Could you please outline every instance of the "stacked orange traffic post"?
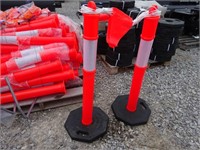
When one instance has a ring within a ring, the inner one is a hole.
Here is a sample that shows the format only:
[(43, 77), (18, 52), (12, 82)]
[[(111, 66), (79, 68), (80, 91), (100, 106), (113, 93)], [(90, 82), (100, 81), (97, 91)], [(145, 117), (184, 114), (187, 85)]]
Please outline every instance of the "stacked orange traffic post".
[[(30, 89), (19, 91), (15, 92), (16, 97), (18, 101), (24, 100), (32, 98), (37, 98), (37, 97), (49, 95), (54, 94), (64, 94), (66, 93), (65, 84), (63, 82), (43, 87), (41, 87)], [(15, 102), (14, 101), (11, 93), (6, 93), (1, 95), (1, 99), (0, 104), (11, 103)]]
[[(76, 25), (71, 22), (65, 22), (65, 16), (61, 16), (57, 15), (51, 15), (48, 17), (40, 19), (41, 18), (29, 22), (29, 24), (23, 25), (19, 25), (13, 28), (9, 28), (7, 27), (1, 30), (0, 42), (1, 52), (1, 83), (0, 92), (1, 94), (0, 103), (2, 106), (5, 104), (14, 102), (11, 94), (7, 85), (5, 81), (6, 76), (9, 80), (14, 91), (18, 101), (24, 100), (28, 100), (34, 98), (42, 96), (60, 93), (64, 94), (66, 93), (65, 84), (69, 80), (73, 80), (78, 75), (77, 71), (82, 63), (82, 55), (79, 51), (78, 41), (77, 38), (78, 34), (77, 27), (75, 31), (69, 27)], [(76, 68), (72, 66), (77, 66)]]
[[(140, 91), (142, 84), (143, 79), (147, 66), (148, 61), (152, 46), (156, 31), (158, 23), (160, 17), (158, 16), (154, 16), (150, 17), (145, 17), (142, 31), (140, 44), (136, 61), (134, 69), (134, 73), (132, 79), (132, 83), (129, 95), (124, 95), (118, 96), (115, 100), (112, 105), (112, 109), (116, 118), (121, 121), (131, 126), (144, 124), (147, 123), (151, 112), (151, 110), (143, 99), (139, 98)], [(153, 13), (152, 12), (157, 10), (157, 6), (152, 6), (149, 11), (149, 13)]]

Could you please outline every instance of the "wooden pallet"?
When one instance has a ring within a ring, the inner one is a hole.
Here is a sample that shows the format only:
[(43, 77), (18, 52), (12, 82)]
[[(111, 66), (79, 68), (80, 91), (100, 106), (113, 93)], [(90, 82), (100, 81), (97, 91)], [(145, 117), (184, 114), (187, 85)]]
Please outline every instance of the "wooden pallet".
[[(123, 67), (113, 66), (106, 62), (105, 57), (104, 55), (100, 55), (97, 57), (99, 57), (101, 61), (107, 72), (111, 75), (112, 75), (116, 74), (120, 72), (124, 72), (131, 69), (132, 70), (133, 70), (135, 62), (135, 57), (133, 60), (131, 65), (129, 66)], [(149, 69), (154, 68), (160, 66), (168, 66), (170, 65), (170, 61), (165, 62), (161, 62), (151, 61), (151, 59), (148, 63), (148, 68), (151, 68)]]
[[(74, 83), (66, 88), (66, 94), (58, 95), (51, 95), (40, 97), (36, 99), (31, 99), (23, 101), (19, 101), (19, 104), (24, 112), (26, 113), (30, 111), (31, 106), (34, 106), (31, 111), (31, 112), (40, 111), (48, 109), (55, 108), (68, 105), (79, 103), (82, 101), (82, 96), (83, 92), (82, 85), (82, 80), (81, 83)], [(7, 109), (12, 110), (16, 109), (16, 107), (15, 103), (11, 103), (7, 104), (4, 104), (0, 106), (4, 108)], [(18, 111), (17, 113), (19, 113)]]
[(179, 39), (179, 48), (186, 51), (192, 49), (190, 48), (194, 48), (199, 47), (199, 39), (195, 39), (194, 37), (190, 36), (181, 36)]

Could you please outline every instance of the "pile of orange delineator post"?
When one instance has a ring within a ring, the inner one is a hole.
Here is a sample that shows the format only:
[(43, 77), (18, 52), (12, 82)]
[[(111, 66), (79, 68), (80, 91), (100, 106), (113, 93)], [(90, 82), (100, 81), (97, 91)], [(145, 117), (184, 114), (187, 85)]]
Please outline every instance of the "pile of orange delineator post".
[(0, 89), (1, 93), (1, 97), (0, 104), (10, 103), (14, 102), (13, 98), (6, 83), (5, 78), (8, 78), (15, 92), (18, 101), (23, 100), (34, 98), (51, 94), (64, 93), (66, 92), (65, 84), (67, 80), (72, 80), (78, 75), (78, 71), (82, 62), (82, 54), (80, 50), (80, 31), (77, 25), (70, 18), (60, 15), (56, 14), (52, 14), (47, 17), (40, 17), (31, 21), (27, 24), (20, 25), (10, 28), (11, 27), (6, 27), (1, 30), (0, 47), (1, 45), (1, 85)]

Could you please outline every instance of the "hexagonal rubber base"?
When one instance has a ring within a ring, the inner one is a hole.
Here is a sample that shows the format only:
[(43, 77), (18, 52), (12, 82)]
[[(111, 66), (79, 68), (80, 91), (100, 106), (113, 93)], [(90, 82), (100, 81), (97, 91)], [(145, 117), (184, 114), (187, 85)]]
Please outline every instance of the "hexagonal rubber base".
[(82, 117), (82, 107), (81, 107), (77, 109), (70, 112), (70, 113), (67, 120), (66, 121), (64, 126), (71, 138), (74, 140), (85, 142), (89, 142), (88, 143), (92, 142), (102, 136), (107, 132), (107, 128), (109, 120), (108, 116), (99, 108), (98, 107), (94, 107), (93, 112), (93, 122), (92, 124), (87, 126), (83, 125), (81, 121)]
[(148, 106), (145, 102), (145, 101), (139, 98), (138, 104), (137, 106), (137, 110), (135, 112), (131, 112), (126, 109), (127, 104), (129, 95), (121, 95), (123, 96), (118, 96), (111, 106), (114, 114), (116, 118), (120, 121), (124, 122), (124, 123), (132, 126), (146, 124), (148, 121), (149, 117), (151, 113), (151, 111)]

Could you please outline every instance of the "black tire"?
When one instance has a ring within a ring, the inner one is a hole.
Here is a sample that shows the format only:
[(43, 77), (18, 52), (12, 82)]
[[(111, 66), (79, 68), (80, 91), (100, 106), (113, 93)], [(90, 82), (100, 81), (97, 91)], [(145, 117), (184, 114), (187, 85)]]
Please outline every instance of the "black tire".
[(159, 21), (159, 26), (162, 27), (177, 28), (183, 27), (184, 26), (184, 22), (178, 19), (170, 18), (161, 18)]

